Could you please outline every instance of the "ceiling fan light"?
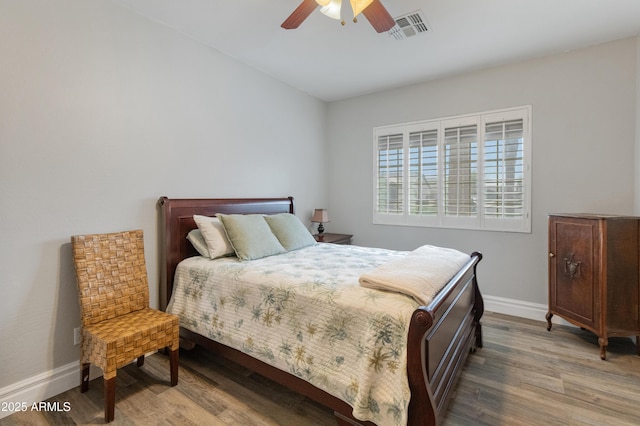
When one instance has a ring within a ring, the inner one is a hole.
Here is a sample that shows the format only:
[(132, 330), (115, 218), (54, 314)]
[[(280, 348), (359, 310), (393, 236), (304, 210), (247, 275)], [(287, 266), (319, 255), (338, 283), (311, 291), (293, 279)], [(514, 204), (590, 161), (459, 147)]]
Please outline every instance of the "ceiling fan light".
[(372, 0), (350, 0), (351, 5), (353, 12), (354, 18), (356, 17), (370, 5), (374, 1)]
[(327, 16), (334, 19), (339, 20), (341, 19), (341, 0), (330, 0), (327, 5), (322, 7), (320, 11)]
[(323, 7), (328, 5), (331, 1), (332, 0), (315, 0), (318, 5), (323, 6)]

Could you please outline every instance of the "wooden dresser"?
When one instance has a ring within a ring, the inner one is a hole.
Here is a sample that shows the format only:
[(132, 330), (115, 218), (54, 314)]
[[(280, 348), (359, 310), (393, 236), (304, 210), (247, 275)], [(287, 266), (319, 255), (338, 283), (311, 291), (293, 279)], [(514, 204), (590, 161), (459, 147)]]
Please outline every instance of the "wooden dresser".
[(636, 217), (585, 214), (555, 214), (549, 216), (549, 311), (547, 315), (547, 330), (551, 329), (551, 317), (556, 314), (573, 324), (591, 331), (598, 336), (601, 359), (605, 359), (609, 336), (635, 336), (640, 356), (640, 218)]

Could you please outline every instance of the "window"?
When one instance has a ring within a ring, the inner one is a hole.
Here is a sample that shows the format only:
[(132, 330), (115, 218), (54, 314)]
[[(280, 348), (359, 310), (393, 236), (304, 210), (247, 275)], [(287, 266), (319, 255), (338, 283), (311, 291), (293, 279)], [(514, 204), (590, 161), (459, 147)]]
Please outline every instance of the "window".
[(463, 116), (374, 128), (374, 223), (383, 224), (526, 232), (530, 232), (530, 164), (531, 151), (530, 128), (531, 106)]

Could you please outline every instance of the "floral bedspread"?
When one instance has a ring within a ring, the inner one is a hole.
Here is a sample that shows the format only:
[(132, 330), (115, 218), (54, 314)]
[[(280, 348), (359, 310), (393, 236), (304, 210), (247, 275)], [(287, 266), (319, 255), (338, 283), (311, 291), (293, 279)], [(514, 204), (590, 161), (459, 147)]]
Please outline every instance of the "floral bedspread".
[(246, 353), (271, 365), (288, 372), (345, 401), (353, 407), (353, 417), (371, 421), (381, 426), (406, 424), (410, 393), (406, 372), (406, 339), (411, 315), (418, 305), (412, 298), (401, 294), (363, 288), (357, 282), (361, 274), (407, 253), (374, 248), (328, 244), (319, 244), (307, 248), (257, 260), (241, 262), (234, 258), (211, 260), (200, 257), (185, 259), (177, 268), (173, 295), (167, 310), (180, 317), (181, 326)]

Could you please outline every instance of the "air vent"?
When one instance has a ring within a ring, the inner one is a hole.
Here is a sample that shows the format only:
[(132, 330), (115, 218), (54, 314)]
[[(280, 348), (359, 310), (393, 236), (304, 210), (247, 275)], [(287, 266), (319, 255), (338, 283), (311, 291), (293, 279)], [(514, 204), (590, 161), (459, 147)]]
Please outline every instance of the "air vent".
[(392, 29), (388, 31), (388, 34), (395, 39), (400, 40), (416, 36), (417, 35), (427, 33), (429, 30), (428, 24), (422, 11), (420, 10), (394, 18), (397, 24)]

